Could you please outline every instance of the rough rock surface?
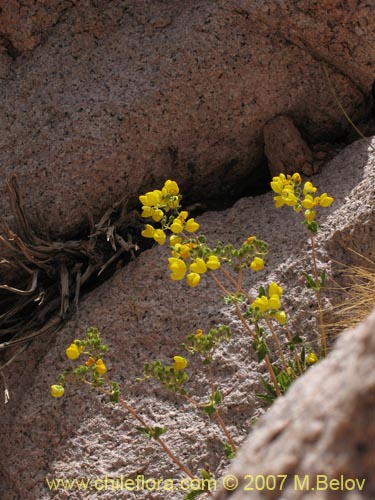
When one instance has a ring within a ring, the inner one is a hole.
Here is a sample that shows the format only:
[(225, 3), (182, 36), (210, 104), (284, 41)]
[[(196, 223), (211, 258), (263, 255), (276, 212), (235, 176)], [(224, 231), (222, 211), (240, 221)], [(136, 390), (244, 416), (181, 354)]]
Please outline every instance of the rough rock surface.
[[(355, 329), (347, 330), (338, 341), (329, 358), (312, 369), (304, 377), (297, 381), (285, 397), (277, 401), (247, 440), (228, 473), (238, 479), (238, 487), (232, 492), (223, 490), (214, 497), (218, 500), (244, 500), (274, 500), (281, 497), (293, 500), (326, 500), (339, 498), (343, 500), (375, 499), (375, 364), (375, 310), (369, 319)], [(288, 476), (281, 489), (256, 491), (255, 482), (251, 486), (255, 489), (245, 491), (251, 476)], [(307, 476), (309, 483), (302, 485)]]
[[(64, 352), (71, 340), (81, 337), (87, 326), (94, 325), (100, 329), (112, 353), (108, 364), (112, 378), (120, 381), (124, 395), (151, 422), (168, 426), (166, 440), (178, 455), (195, 472), (207, 463), (218, 477), (228, 465), (222, 454), (222, 434), (215, 422), (208, 421), (199, 411), (171, 396), (157, 386), (133, 382), (141, 374), (144, 362), (157, 359), (168, 364), (173, 355), (181, 352), (179, 345), (187, 334), (198, 328), (206, 330), (222, 321), (231, 325), (233, 333), (232, 340), (218, 351), (215, 378), (224, 395), (225, 404), (222, 415), (236, 442), (241, 443), (250, 431), (251, 423), (265, 412), (256, 394), (262, 392), (258, 364), (252, 352), (250, 338), (244, 334), (231, 306), (222, 305), (219, 291), (207, 275), (197, 289), (189, 289), (186, 284), (170, 281), (167, 267), (168, 248), (155, 247), (143, 254), (82, 300), (78, 317), (52, 338), (41, 338), (19, 357), (5, 374), (11, 397), (7, 406), (0, 406), (2, 457), (0, 464), (0, 495), (3, 500), (19, 500), (82, 498), (124, 499), (124, 491), (78, 491), (48, 491), (45, 479), (104, 478), (132, 478), (144, 474), (145, 478), (180, 478), (179, 473), (154, 443), (146, 440), (134, 431), (135, 422), (119, 408), (101, 402), (99, 397), (84, 388), (70, 386), (61, 400), (51, 400), (48, 388), (67, 365)], [(253, 233), (269, 242), (270, 250), (265, 271), (247, 274), (243, 285), (254, 295), (259, 285), (276, 279), (285, 289), (284, 303), (290, 317), (290, 329), (307, 337), (315, 345), (317, 328), (314, 296), (306, 289), (301, 272), (310, 266), (308, 237), (298, 215), (291, 210), (274, 208), (271, 192), (258, 197), (240, 199), (229, 211), (204, 213), (198, 220), (209, 242), (228, 241), (237, 244)], [(345, 149), (314, 180), (315, 184), (335, 197), (335, 203), (318, 216), (321, 228), (316, 242), (318, 265), (339, 281), (340, 272), (333, 259), (348, 263), (352, 261), (351, 247), (371, 258), (375, 258), (375, 156), (364, 141), (360, 141)], [(361, 370), (355, 375), (354, 357), (364, 346), (361, 340), (353, 346), (349, 336), (344, 339), (339, 350), (327, 361), (302, 380), (296, 389), (321, 400), (319, 394), (310, 394), (306, 380), (316, 381), (317, 374), (333, 373), (328, 387), (337, 387), (321, 414), (339, 406), (346, 385), (355, 388), (364, 383)], [(307, 431), (312, 440), (306, 449), (297, 450), (302, 465), (308, 469), (309, 457), (316, 457), (318, 452), (313, 450), (314, 436), (325, 435), (329, 442), (329, 428), (318, 423)], [(126, 492), (126, 499), (179, 500), (184, 498), (180, 491), (138, 491)], [(344, 447), (349, 442), (342, 433), (343, 427), (337, 422), (340, 433), (332, 454), (343, 466), (343, 473), (347, 474), (353, 451)], [(205, 401), (205, 376), (193, 360), (189, 367), (198, 374), (190, 383), (190, 393)], [(332, 366), (344, 367), (345, 361), (339, 358), (344, 346), (348, 349), (347, 358), (351, 360), (344, 373), (354, 373), (352, 382), (344, 380), (341, 370), (331, 373)], [(351, 419), (366, 417), (366, 409), (355, 417), (349, 402), (338, 418), (347, 410)], [(282, 446), (278, 450), (280, 463), (285, 464), (290, 454), (284, 455)], [(291, 420), (294, 407), (288, 410), (282, 400), (277, 410), (284, 408)], [(305, 416), (294, 424), (303, 425), (307, 421)], [(261, 435), (267, 431), (262, 423)]]
[[(341, 102), (354, 119), (367, 116), (374, 70), (374, 6), (368, 2), (298, 1), (263, 2), (177, 0), (173, 1), (103, 0), (24, 2), (13, 0), (3, 5), (0, 17), (2, 79), (0, 83), (0, 191), (4, 190), (5, 179), (17, 173), (29, 213), (37, 226), (43, 225), (53, 234), (66, 235), (82, 228), (88, 212), (98, 215), (121, 196), (134, 201), (137, 193), (172, 174), (193, 200), (209, 189), (212, 196), (237, 192), (239, 185), (244, 192), (252, 183), (251, 172), (263, 159), (262, 126), (278, 114), (289, 114), (308, 141), (323, 142), (342, 136), (348, 126), (332, 95), (322, 72), (321, 61), (325, 61)], [(6, 197), (0, 197), (0, 213), (9, 216)]]
[(269, 121), (263, 128), (264, 135), (265, 151), (271, 176), (279, 175), (279, 173), (290, 174), (297, 171), (305, 175), (311, 176), (318, 171), (317, 164), (314, 165), (312, 152), (306, 143), (290, 118), (286, 116), (279, 116)]

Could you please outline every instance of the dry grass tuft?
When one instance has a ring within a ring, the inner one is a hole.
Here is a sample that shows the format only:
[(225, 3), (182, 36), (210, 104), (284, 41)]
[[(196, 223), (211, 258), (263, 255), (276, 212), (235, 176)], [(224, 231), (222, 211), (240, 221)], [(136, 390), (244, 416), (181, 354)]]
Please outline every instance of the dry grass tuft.
[(344, 286), (339, 286), (336, 289), (344, 298), (330, 310), (331, 322), (326, 324), (327, 329), (332, 337), (339, 335), (343, 330), (353, 327), (362, 322), (371, 313), (375, 306), (375, 262), (360, 254), (353, 252), (364, 261), (364, 265), (345, 265), (341, 263), (336, 263), (344, 269), (341, 276), (345, 282)]

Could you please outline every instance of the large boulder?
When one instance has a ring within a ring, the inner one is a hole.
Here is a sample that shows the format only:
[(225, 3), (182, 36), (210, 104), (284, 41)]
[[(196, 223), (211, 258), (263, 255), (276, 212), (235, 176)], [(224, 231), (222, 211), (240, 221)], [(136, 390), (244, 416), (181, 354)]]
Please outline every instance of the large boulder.
[[(223, 436), (218, 426), (189, 404), (181, 402), (153, 384), (136, 383), (145, 362), (157, 359), (168, 364), (174, 354), (181, 353), (180, 344), (187, 335), (199, 328), (206, 330), (222, 321), (232, 326), (233, 338), (219, 349), (215, 366), (215, 378), (224, 395), (223, 417), (238, 446), (244, 441), (254, 421), (266, 411), (255, 394), (262, 392), (259, 369), (249, 336), (244, 333), (232, 307), (222, 304), (220, 291), (206, 274), (197, 289), (191, 289), (184, 283), (171, 282), (167, 268), (168, 248), (158, 246), (147, 251), (82, 300), (78, 316), (53, 337), (40, 337), (4, 371), (11, 398), (8, 404), (0, 406), (2, 457), (0, 464), (1, 500), (27, 499), (71, 498), (72, 493), (59, 488), (52, 494), (48, 489), (45, 478), (133, 478), (143, 474), (146, 478), (180, 478), (179, 472), (154, 443), (148, 441), (134, 430), (136, 422), (119, 407), (106, 403), (88, 389), (69, 386), (62, 400), (52, 400), (48, 388), (67, 365), (64, 350), (73, 339), (81, 337), (88, 326), (94, 325), (99, 328), (112, 353), (108, 361), (111, 377), (120, 382), (124, 395), (148, 421), (164, 425), (169, 429), (165, 439), (176, 453), (195, 473), (207, 464), (218, 478), (229, 464), (223, 457)], [(373, 322), (344, 338), (336, 351), (304, 377), (286, 398), (277, 403), (276, 414), (283, 413), (280, 424), (281, 437), (274, 441), (281, 464), (301, 464), (301, 474), (318, 455), (314, 442), (330, 445), (333, 458), (339, 451), (345, 459), (342, 469), (346, 475), (362, 472), (352, 460), (372, 458), (361, 443), (360, 425), (367, 425), (371, 399), (365, 392), (373, 382), (369, 354), (373, 341), (366, 332)], [(268, 241), (270, 248), (266, 269), (258, 274), (246, 273), (243, 285), (252, 294), (272, 280), (280, 281), (285, 291), (285, 303), (290, 319), (291, 330), (305, 336), (315, 346), (317, 334), (316, 296), (305, 287), (302, 271), (311, 269), (308, 235), (297, 214), (286, 208), (275, 210), (271, 192), (258, 197), (242, 198), (231, 209), (221, 212), (209, 212), (199, 218), (202, 230), (213, 245), (219, 240), (239, 244), (252, 234)], [(369, 258), (375, 258), (374, 233), (375, 158), (363, 140), (345, 149), (313, 180), (317, 186), (335, 197), (335, 204), (321, 212), (319, 219), (321, 229), (315, 242), (319, 268), (325, 268), (336, 281), (340, 279), (335, 259), (348, 265), (353, 257), (347, 246), (355, 241), (356, 249)], [(192, 361), (191, 373), (197, 372), (190, 382), (189, 393), (203, 399), (206, 392), (205, 373)], [(149, 491), (140, 489), (132, 493), (136, 499), (183, 499), (181, 492)], [(103, 490), (97, 493), (94, 489), (87, 492), (79, 491), (80, 498), (124, 498), (124, 491)], [(309, 443), (292, 456), (289, 448), (277, 445), (287, 439), (296, 445), (298, 436), (302, 438), (304, 426)], [(305, 424), (319, 416), (329, 419), (308, 428)], [(260, 427), (260, 436), (267, 436), (265, 424), (272, 428), (272, 418)], [(307, 409), (295, 401), (296, 394), (300, 395)], [(267, 450), (257, 450), (263, 460), (267, 460)], [(298, 427), (299, 433), (295, 441), (289, 435)], [(358, 420), (350, 437), (350, 421)], [(334, 295), (325, 299), (325, 306), (335, 299)], [(359, 445), (357, 451), (350, 451), (353, 444)], [(347, 405), (342, 404), (346, 393), (348, 397)], [(4, 362), (14, 354), (8, 352)], [(293, 417), (296, 408), (301, 415)]]
[[(139, 192), (172, 176), (177, 179), (191, 200), (237, 196), (254, 186), (253, 170), (263, 162), (263, 126), (277, 115), (288, 115), (308, 142), (325, 142), (343, 137), (349, 126), (334, 98), (322, 68), (323, 61), (340, 101), (353, 119), (365, 119), (370, 111), (370, 96), (374, 70), (374, 7), (367, 2), (352, 3), (306, 1), (296, 7), (294, 2), (267, 2), (267, 8), (260, 2), (177, 0), (173, 2), (129, 0), (99, 1), (22, 2), (13, 0), (3, 5), (0, 14), (0, 62), (2, 79), (0, 85), (0, 190), (4, 192), (5, 180), (16, 173), (25, 199), (25, 206), (36, 228), (42, 226), (54, 236), (66, 236), (83, 229), (88, 211), (98, 216), (118, 198), (125, 197), (130, 207)], [(0, 211), (7, 219), (11, 216), (5, 196), (0, 198)]]

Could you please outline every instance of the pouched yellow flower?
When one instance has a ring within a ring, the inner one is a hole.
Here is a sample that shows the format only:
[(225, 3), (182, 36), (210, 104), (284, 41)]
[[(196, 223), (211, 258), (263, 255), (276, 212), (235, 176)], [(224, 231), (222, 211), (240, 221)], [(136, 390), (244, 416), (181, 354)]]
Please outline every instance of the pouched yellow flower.
[(183, 225), (181, 221), (177, 217), (173, 222), (170, 227), (171, 231), (176, 234), (181, 233), (183, 230)]
[(76, 360), (80, 355), (80, 351), (76, 344), (72, 343), (66, 350), (66, 355), (69, 359), (74, 360)]
[(173, 359), (174, 360), (173, 367), (174, 370), (179, 371), (184, 370), (187, 366), (188, 364), (187, 359), (181, 356), (174, 356)]
[(271, 282), (268, 289), (268, 293), (269, 297), (276, 295), (279, 297), (282, 295), (283, 290), (281, 286), (280, 286), (275, 282)]
[(252, 236), (248, 237), (244, 243), (244, 245), (250, 244), (254, 241), (256, 240), (256, 236)]
[(154, 209), (152, 207), (148, 206), (142, 206), (142, 211), (141, 215), (144, 219), (145, 218), (151, 217), (154, 211)]
[(285, 311), (277, 311), (274, 317), (278, 322), (280, 325), (284, 325), (287, 321), (287, 319)]
[(200, 282), (200, 274), (194, 272), (187, 274), (187, 281), (189, 286), (194, 288), (198, 286)]
[(152, 218), (155, 222), (159, 222), (163, 217), (164, 216), (164, 212), (160, 209), (155, 209), (152, 214)]
[(207, 267), (212, 270), (215, 270), (219, 268), (221, 264), (219, 258), (215, 255), (210, 255), (206, 263)]
[(59, 398), (63, 396), (64, 394), (64, 387), (60, 385), (56, 384), (51, 386), (51, 393), (52, 397), (57, 398)]
[(334, 199), (334, 198), (327, 195), (327, 193), (322, 193), (319, 198), (319, 205), (324, 208), (326, 208), (330, 206), (333, 203)]
[(190, 233), (192, 233), (198, 230), (200, 226), (199, 225), (195, 220), (194, 218), (190, 218), (192, 219), (188, 219), (185, 226), (186, 231), (187, 231)]
[(283, 206), (284, 204), (283, 198), (280, 196), (276, 196), (275, 198), (274, 196), (275, 206), (277, 208), (279, 208)]
[(142, 236), (146, 238), (153, 238), (154, 236), (155, 229), (152, 225), (148, 224), (147, 223), (144, 229), (141, 233)]
[(168, 181), (165, 181), (164, 188), (167, 194), (174, 196), (177, 196), (179, 193), (179, 189), (178, 184), (174, 181), (170, 180), (166, 180)]
[(184, 278), (187, 268), (185, 262), (181, 259), (173, 257), (169, 257), (168, 260), (169, 264), (169, 268), (172, 272), (171, 279), (174, 280), (180, 280)]
[(281, 194), (284, 186), (282, 179), (278, 176), (279, 177), (273, 177), (273, 178), (270, 184), (273, 191), (278, 194)]
[(176, 235), (177, 234), (174, 234), (170, 236), (170, 245), (173, 246), (174, 246), (181, 243), (182, 242), (182, 238), (181, 237)]
[(201, 274), (206, 272), (207, 270), (207, 266), (203, 259), (198, 257), (195, 260), (191, 265), (190, 263), (189, 269), (195, 273)]
[(303, 190), (303, 195), (305, 196), (308, 194), (314, 194), (317, 190), (317, 189), (310, 181), (306, 181), (308, 182), (305, 182)]
[(162, 245), (164, 244), (166, 239), (166, 235), (164, 231), (162, 229), (158, 229), (154, 231), (153, 236), (154, 240), (160, 245)]
[(262, 258), (257, 257), (256, 256), (250, 264), (250, 268), (254, 271), (259, 271), (263, 269), (264, 267), (264, 262)]
[(298, 200), (294, 193), (290, 191), (285, 191), (284, 189), (282, 196), (283, 203), (289, 206), (295, 206), (298, 204)]
[(276, 310), (280, 309), (281, 305), (280, 298), (279, 296), (275, 294), (270, 297), (268, 301), (268, 308), (272, 310)]
[(153, 207), (157, 206), (160, 202), (161, 200), (162, 194), (160, 190), (155, 190), (151, 192), (148, 192), (144, 195), (139, 196), (139, 199), (142, 204), (142, 205), (146, 206)]
[(254, 301), (250, 306), (251, 308), (256, 309), (254, 308), (259, 308), (260, 311), (263, 312), (267, 311), (269, 307), (269, 302), (267, 297), (263, 296), (261, 297), (257, 297)]
[(93, 365), (95, 363), (95, 359), (91, 356), (90, 356), (85, 363), (85, 365), (89, 367)]
[(101, 375), (105, 374), (107, 371), (107, 370), (106, 366), (102, 360), (103, 359), (98, 359), (96, 362), (95, 370)]
[(180, 256), (184, 259), (187, 259), (190, 255), (191, 250), (190, 249), (188, 245), (181, 245), (179, 249)]
[(293, 182), (297, 185), (301, 184), (302, 180), (302, 179), (299, 173), (294, 173), (291, 178)]
[(180, 222), (184, 222), (187, 218), (189, 214), (187, 211), (181, 211), (178, 216), (178, 220), (179, 219), (182, 221)]
[(316, 215), (316, 212), (313, 210), (308, 210), (310, 209), (306, 210), (305, 209), (304, 215), (307, 222), (311, 223), (314, 219)]
[(301, 204), (303, 208), (308, 209), (310, 209), (315, 205), (314, 200), (312, 196), (308, 194), (308, 195), (305, 196), (304, 200), (302, 200)]
[(195, 337), (198, 339), (202, 337), (203, 336), (203, 332), (202, 329), (197, 329), (196, 332)]
[(318, 360), (318, 359), (317, 355), (313, 352), (310, 352), (306, 357), (306, 364), (309, 365), (315, 364)]

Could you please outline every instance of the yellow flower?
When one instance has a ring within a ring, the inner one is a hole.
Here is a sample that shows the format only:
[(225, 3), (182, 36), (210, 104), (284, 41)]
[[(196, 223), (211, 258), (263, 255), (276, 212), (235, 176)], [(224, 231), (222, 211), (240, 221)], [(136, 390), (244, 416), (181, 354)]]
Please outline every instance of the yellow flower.
[(144, 229), (141, 233), (142, 236), (146, 238), (153, 238), (155, 230), (153, 226), (147, 223)]
[(164, 212), (160, 209), (155, 209), (152, 214), (152, 218), (155, 222), (159, 222), (163, 217), (164, 216)]
[(274, 316), (276, 320), (277, 320), (280, 325), (284, 325), (287, 321), (287, 319), (285, 311), (277, 311), (275, 315)]
[(191, 265), (190, 263), (189, 269), (195, 273), (197, 273), (201, 274), (206, 272), (207, 270), (207, 266), (203, 259), (198, 257), (195, 260)]
[(56, 384), (51, 386), (51, 393), (52, 397), (57, 398), (59, 398), (63, 396), (64, 394), (64, 387), (60, 385)]
[(319, 205), (324, 208), (326, 208), (330, 206), (333, 203), (334, 199), (334, 198), (327, 195), (327, 193), (322, 193), (319, 198)]
[(72, 343), (66, 350), (66, 355), (69, 359), (74, 360), (78, 358), (80, 354), (80, 351), (76, 344)]
[(181, 259), (173, 257), (169, 257), (168, 260), (169, 264), (169, 268), (172, 272), (171, 279), (174, 280), (180, 280), (184, 278), (187, 268), (185, 262)]
[(151, 217), (153, 213), (154, 209), (152, 207), (146, 206), (142, 206), (142, 212), (141, 216), (145, 218)]
[(306, 364), (309, 365), (315, 364), (318, 360), (318, 359), (317, 355), (313, 352), (311, 352), (307, 355), (306, 360)]
[(188, 212), (186, 211), (181, 211), (178, 216), (178, 219), (180, 219), (182, 223), (183, 222), (187, 219), (188, 215)]
[(249, 306), (254, 309), (256, 308), (260, 308), (258, 309), (262, 312), (268, 311), (267, 310), (269, 306), (268, 298), (264, 296), (260, 297), (257, 297), (254, 301), (254, 302)]
[(274, 310), (276, 310), (280, 308), (281, 307), (280, 298), (279, 296), (275, 294), (270, 297), (268, 303), (268, 308)]
[(189, 246), (185, 244), (186, 245), (181, 245), (179, 249), (180, 255), (183, 259), (187, 259), (190, 255), (190, 250)]
[(164, 244), (166, 239), (166, 235), (164, 231), (162, 229), (158, 229), (154, 231), (153, 237), (156, 242), (160, 245), (162, 245)]
[(160, 190), (155, 190), (151, 192), (148, 192), (144, 195), (139, 196), (139, 199), (143, 206), (155, 207), (156, 206), (160, 203), (162, 194)]
[(181, 233), (183, 230), (183, 226), (181, 220), (180, 221), (177, 217), (173, 222), (170, 227), (171, 231), (176, 234)]
[(277, 208), (279, 208), (283, 206), (284, 204), (283, 198), (280, 196), (276, 196), (275, 198), (274, 196), (275, 206)]
[(210, 255), (208, 259), (206, 264), (209, 269), (214, 270), (218, 269), (220, 266), (220, 262), (219, 258), (215, 255)]
[(192, 287), (196, 287), (199, 285), (200, 281), (200, 276), (198, 273), (192, 272), (187, 275), (187, 279), (188, 285)]
[(99, 373), (101, 375), (105, 374), (107, 371), (107, 369), (102, 359), (98, 359), (96, 362), (96, 364), (95, 368), (98, 374)]
[(173, 358), (174, 362), (173, 367), (174, 370), (179, 371), (183, 370), (187, 367), (188, 363), (186, 359), (186, 358), (179, 356), (174, 356)]
[(254, 271), (259, 271), (263, 269), (264, 267), (264, 260), (256, 256), (250, 264), (250, 268)]
[(164, 185), (164, 190), (165, 190), (167, 194), (171, 195), (176, 196), (179, 194), (179, 189), (178, 185), (175, 181), (169, 180), (167, 180)]
[(292, 176), (292, 180), (295, 184), (299, 185), (302, 181), (301, 177), (299, 173), (294, 173)]
[(256, 240), (256, 236), (252, 236), (248, 237), (246, 241), (244, 242), (245, 246), (246, 244), (250, 244), (254, 241)]
[(310, 223), (314, 220), (316, 213), (314, 210), (311, 210), (307, 209), (309, 210), (305, 210), (304, 215), (306, 220)]
[(305, 196), (304, 200), (302, 200), (301, 204), (303, 208), (307, 209), (311, 209), (314, 205), (314, 200), (312, 196), (308, 194), (308, 195)]
[(314, 194), (317, 190), (317, 188), (309, 181), (308, 181), (304, 183), (303, 193), (305, 197), (308, 194)]
[(182, 238), (178, 236), (175, 234), (174, 234), (170, 236), (170, 244), (173, 246), (177, 244), (180, 244), (182, 242)]
[(203, 335), (203, 331), (201, 329), (197, 329), (196, 332), (195, 337), (198, 339), (202, 337)]
[(284, 185), (281, 178), (279, 177), (273, 177), (273, 179), (270, 184), (273, 191), (278, 194), (281, 194), (283, 189)]
[(298, 200), (294, 193), (288, 190), (289, 191), (285, 191), (284, 189), (282, 196), (283, 201), (286, 205), (291, 206), (295, 206), (298, 204)]
[(93, 365), (95, 362), (95, 360), (91, 355), (85, 363), (85, 365), (89, 367)]
[(275, 282), (271, 282), (268, 289), (268, 293), (269, 297), (276, 295), (279, 297), (282, 295), (283, 290), (281, 286), (280, 286)]
[(186, 231), (192, 233), (198, 230), (200, 226), (199, 225), (195, 220), (194, 218), (191, 218), (187, 220), (185, 227)]

